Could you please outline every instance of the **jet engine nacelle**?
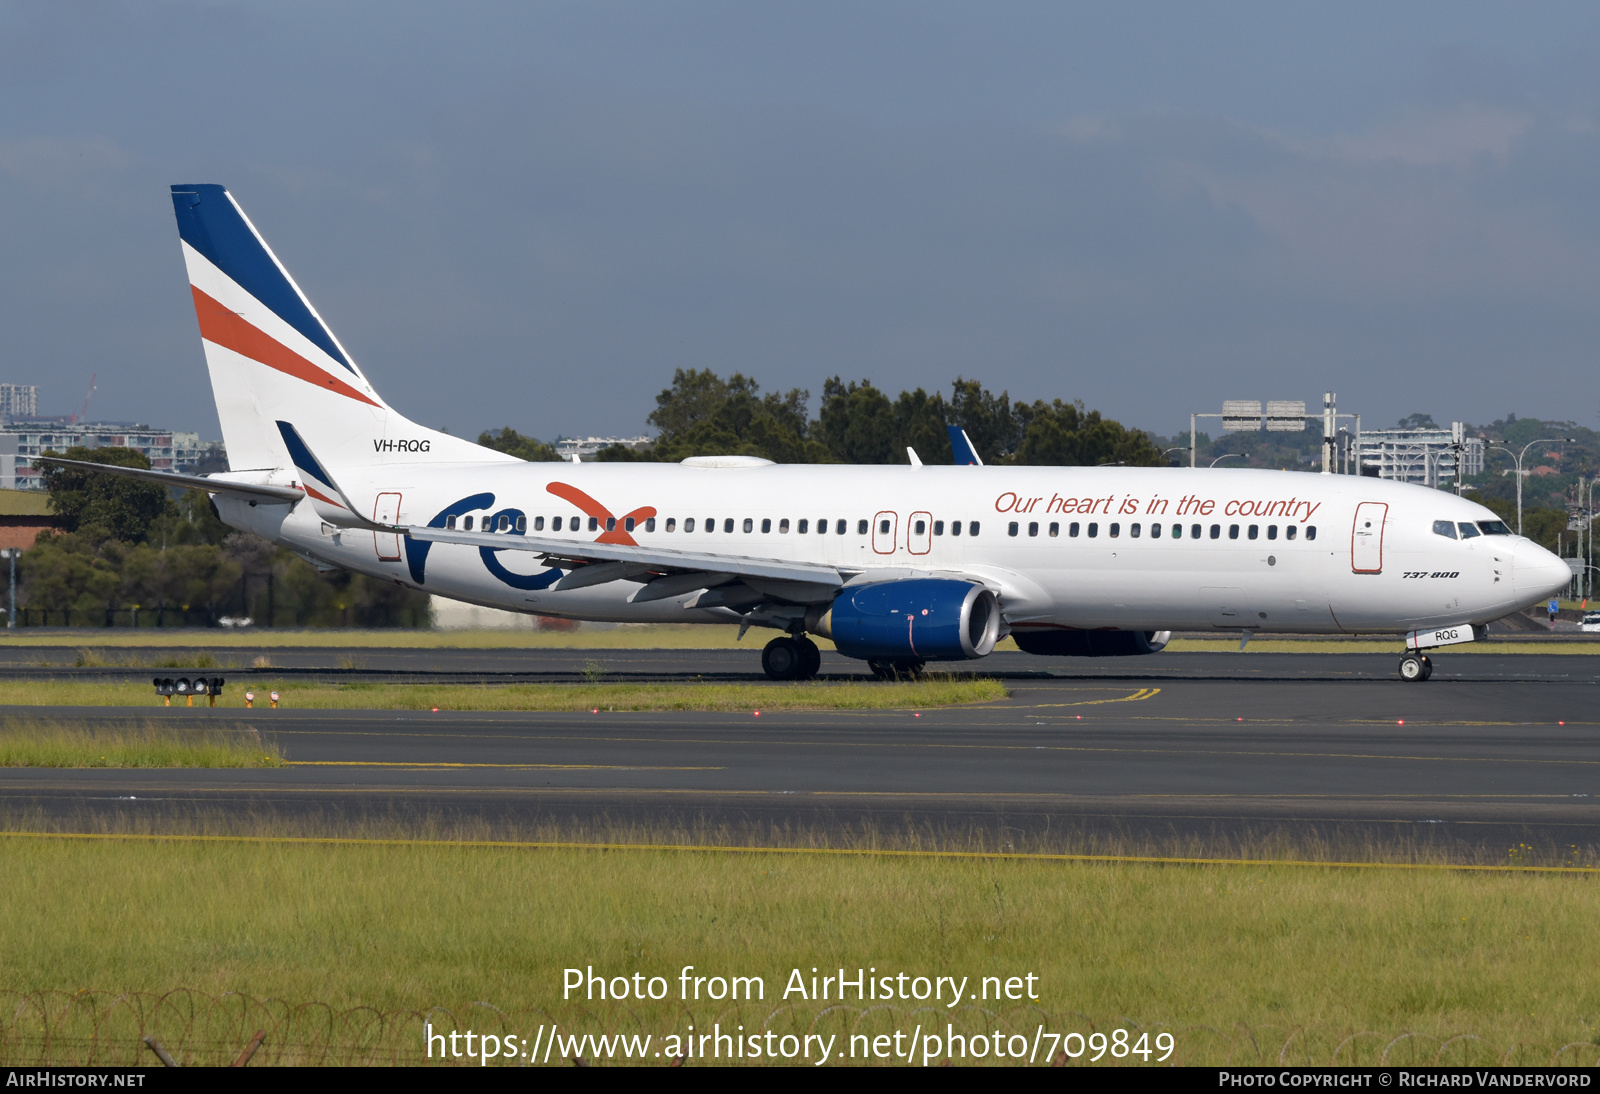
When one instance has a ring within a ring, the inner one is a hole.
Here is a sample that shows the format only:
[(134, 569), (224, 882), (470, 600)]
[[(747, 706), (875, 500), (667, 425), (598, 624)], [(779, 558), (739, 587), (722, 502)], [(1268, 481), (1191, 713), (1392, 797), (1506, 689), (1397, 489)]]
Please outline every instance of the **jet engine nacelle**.
[(1057, 630), (1043, 631), (1012, 631), (1012, 637), (1024, 652), (1039, 655), (1092, 657), (1141, 655), (1160, 652), (1170, 640), (1171, 631)]
[(996, 594), (982, 585), (950, 579), (907, 579), (844, 588), (827, 609), (808, 615), (807, 630), (832, 640), (839, 652), (855, 658), (878, 659), (957, 660), (983, 657), (992, 652), (1000, 634), (1001, 615)]

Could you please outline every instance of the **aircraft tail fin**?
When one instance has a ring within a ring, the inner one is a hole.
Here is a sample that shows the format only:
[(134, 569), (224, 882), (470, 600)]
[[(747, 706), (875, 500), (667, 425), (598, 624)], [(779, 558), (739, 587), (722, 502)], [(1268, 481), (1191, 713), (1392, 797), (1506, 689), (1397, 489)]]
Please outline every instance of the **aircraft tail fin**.
[(509, 462), (512, 457), (413, 423), (386, 405), (226, 188), (215, 184), (172, 185), (172, 197), (197, 317), (231, 470), (294, 468), (279, 422), (289, 422), (330, 465), (353, 468), (420, 458), (441, 462)]

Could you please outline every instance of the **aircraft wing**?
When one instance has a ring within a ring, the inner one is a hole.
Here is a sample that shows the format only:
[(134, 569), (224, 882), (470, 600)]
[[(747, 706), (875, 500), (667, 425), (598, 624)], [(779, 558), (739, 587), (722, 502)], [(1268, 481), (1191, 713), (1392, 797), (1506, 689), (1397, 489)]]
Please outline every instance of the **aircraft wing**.
[(251, 500), (294, 503), (306, 496), (302, 490), (286, 487), (235, 482), (216, 478), (73, 460), (49, 456), (32, 457), (34, 462), (55, 465), (162, 484), (167, 486), (240, 496)]
[[(796, 582), (842, 586), (845, 578), (837, 567), (821, 564), (770, 559), (726, 553), (700, 552), (507, 533), (483, 533), (431, 527), (412, 526), (395, 529), (415, 540), (535, 553), (572, 572), (557, 588), (570, 588), (628, 577), (627, 569), (642, 578), (645, 573), (701, 573), (753, 578), (760, 580)], [(585, 568), (607, 563), (624, 564), (616, 567), (607, 566), (593, 575), (596, 580), (577, 580)]]

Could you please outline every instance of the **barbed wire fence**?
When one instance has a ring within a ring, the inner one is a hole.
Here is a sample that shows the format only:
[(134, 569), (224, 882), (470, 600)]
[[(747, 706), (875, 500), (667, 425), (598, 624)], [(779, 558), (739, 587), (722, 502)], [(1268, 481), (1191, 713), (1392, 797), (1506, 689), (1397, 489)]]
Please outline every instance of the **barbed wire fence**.
[[(1442, 1037), (1412, 1031), (1338, 1030), (1314, 1026), (1181, 1026), (1022, 1007), (998, 1010), (979, 1007), (742, 1003), (718, 1010), (652, 1006), (648, 1016), (620, 1004), (610, 1007), (567, 1006), (506, 1011), (482, 1001), (461, 1007), (386, 1011), (364, 1006), (340, 1008), (321, 1001), (299, 1002), (179, 989), (167, 992), (0, 991), (0, 1066), (157, 1066), (156, 1045), (180, 1066), (229, 1065), (247, 1056), (249, 1065), (479, 1065), (477, 1059), (429, 1053), (424, 1030), (489, 1033), (530, 1039), (553, 1027), (579, 1037), (652, 1036), (646, 1057), (587, 1059), (584, 1063), (661, 1065), (676, 1062), (658, 1051), (667, 1035), (720, 1028), (723, 1033), (837, 1036), (841, 1049), (854, 1035), (874, 1038), (915, 1027), (944, 1034), (1032, 1038), (1039, 1028), (1054, 1034), (1129, 1031), (1129, 1036), (1171, 1034), (1175, 1046), (1167, 1064), (1227, 1066), (1595, 1066), (1600, 1063), (1600, 1042), (1502, 1043), (1470, 1033)], [(573, 1064), (548, 1046), (532, 1058), (495, 1059), (498, 1065)], [(1069, 1059), (1057, 1050), (1053, 1059), (1034, 1059), (1035, 1064), (1094, 1065), (1089, 1051)], [(1107, 1051), (1098, 1064), (1157, 1063), (1156, 1055), (1115, 1057)], [(957, 1064), (1023, 1063), (1013, 1058), (953, 1060)], [(721, 1058), (687, 1063), (771, 1062)], [(896, 1062), (855, 1058), (853, 1063)]]

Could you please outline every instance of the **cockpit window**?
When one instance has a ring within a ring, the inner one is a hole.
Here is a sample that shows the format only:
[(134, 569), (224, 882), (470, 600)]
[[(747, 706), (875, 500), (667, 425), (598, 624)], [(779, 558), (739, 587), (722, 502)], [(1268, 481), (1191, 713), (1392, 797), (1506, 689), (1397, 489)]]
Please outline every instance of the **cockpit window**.
[(1459, 522), (1460, 538), (1465, 539), (1476, 537), (1481, 534), (1473, 523), (1467, 522)]
[(1433, 533), (1453, 539), (1457, 538), (1456, 528), (1454, 522), (1446, 520), (1437, 520), (1433, 522)]
[(1511, 533), (1508, 527), (1501, 521), (1479, 521), (1477, 523), (1479, 528), (1484, 535), (1510, 535)]

